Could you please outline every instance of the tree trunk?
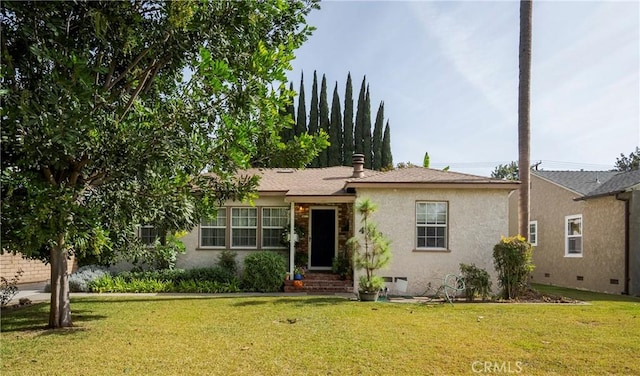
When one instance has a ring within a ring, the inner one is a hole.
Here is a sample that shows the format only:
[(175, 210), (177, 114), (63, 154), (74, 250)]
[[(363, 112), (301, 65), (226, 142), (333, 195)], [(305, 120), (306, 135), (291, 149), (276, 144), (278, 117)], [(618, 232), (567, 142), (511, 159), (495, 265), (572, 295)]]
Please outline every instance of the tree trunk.
[(67, 254), (65, 244), (65, 234), (60, 234), (56, 245), (51, 251), (51, 291), (50, 306), (49, 327), (56, 328), (68, 327), (72, 326), (70, 305), (68, 275), (68, 265)]
[(520, 5), (520, 35), (519, 58), (519, 89), (518, 112), (518, 132), (519, 154), (519, 161), (518, 165), (521, 184), (519, 192), (519, 233), (528, 240), (529, 236), (530, 200), (530, 92), (531, 70), (532, 11), (532, 1), (528, 0), (521, 0)]

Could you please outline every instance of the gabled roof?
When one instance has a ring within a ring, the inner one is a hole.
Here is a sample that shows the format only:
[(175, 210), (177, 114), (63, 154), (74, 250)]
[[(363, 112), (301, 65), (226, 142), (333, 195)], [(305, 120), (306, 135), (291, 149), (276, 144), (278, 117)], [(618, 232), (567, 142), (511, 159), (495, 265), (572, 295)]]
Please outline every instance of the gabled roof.
[(615, 175), (585, 196), (585, 198), (589, 198), (617, 194), (628, 190), (640, 184), (640, 169), (627, 172), (620, 172)]
[(586, 195), (590, 192), (596, 189), (615, 175), (617, 174), (617, 172), (607, 171), (531, 171), (532, 174), (571, 190), (581, 195)]

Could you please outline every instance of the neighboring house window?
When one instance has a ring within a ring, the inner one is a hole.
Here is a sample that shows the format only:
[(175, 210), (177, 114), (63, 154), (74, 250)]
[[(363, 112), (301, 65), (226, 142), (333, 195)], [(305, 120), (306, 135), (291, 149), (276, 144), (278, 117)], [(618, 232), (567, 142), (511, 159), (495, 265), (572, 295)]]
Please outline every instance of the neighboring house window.
[(255, 248), (257, 245), (257, 208), (231, 208), (231, 247), (244, 247)]
[(417, 249), (447, 249), (447, 232), (448, 214), (447, 212), (448, 206), (446, 202), (418, 202), (416, 205), (417, 244)]
[(565, 232), (566, 236), (565, 251), (565, 256), (574, 257), (578, 257), (582, 256), (582, 236), (583, 232), (582, 221), (582, 215), (574, 215), (570, 216), (565, 216)]
[(262, 248), (284, 248), (282, 242), (283, 232), (289, 221), (289, 208), (279, 208), (262, 208)]
[(200, 227), (200, 247), (225, 247), (226, 243), (225, 241), (226, 235), (226, 221), (227, 217), (225, 208), (218, 208), (215, 219), (202, 220)]
[(537, 221), (531, 221), (529, 225), (529, 241), (532, 246), (537, 246), (537, 242), (538, 230)]
[(158, 233), (157, 231), (153, 226), (149, 225), (142, 225), (144, 226), (140, 226), (139, 232), (142, 243), (146, 246), (151, 246), (155, 243), (157, 236), (158, 238)]

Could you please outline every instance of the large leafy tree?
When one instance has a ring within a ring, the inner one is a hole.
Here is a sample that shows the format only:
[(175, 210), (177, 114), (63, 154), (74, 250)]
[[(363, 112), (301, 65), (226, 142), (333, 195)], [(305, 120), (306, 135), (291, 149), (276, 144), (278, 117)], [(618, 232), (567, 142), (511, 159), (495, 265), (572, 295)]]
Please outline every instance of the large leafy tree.
[(519, 54), (519, 81), (518, 104), (518, 133), (519, 157), (518, 166), (521, 185), (519, 191), (519, 233), (528, 240), (529, 227), (530, 205), (530, 94), (531, 72), (532, 30), (532, 0), (521, 0), (520, 5), (520, 31)]
[(150, 1), (110, 2), (2, 2), (2, 115), (2, 248), (51, 263), (51, 306), (49, 324), (52, 328), (72, 325), (68, 291), (68, 256), (116, 250), (129, 251), (136, 243), (135, 224), (150, 223), (166, 231), (191, 228), (218, 203), (229, 198), (244, 199), (255, 188), (256, 178), (236, 178), (236, 169), (280, 159), (302, 166), (326, 143), (302, 134), (286, 145), (279, 139), (283, 103), (272, 82), (283, 82), (295, 49), (308, 37), (310, 30), (305, 24), (305, 17), (316, 4), (308, 1), (178, 2)]
[(514, 161), (507, 164), (500, 164), (494, 168), (491, 174), (491, 177), (494, 178), (509, 180), (513, 180), (515, 181), (519, 180), (519, 170), (518, 163)]
[(636, 147), (634, 152), (630, 153), (628, 157), (621, 153), (619, 158), (616, 158), (615, 166), (615, 170), (620, 171), (629, 171), (636, 170), (640, 169), (640, 148)]

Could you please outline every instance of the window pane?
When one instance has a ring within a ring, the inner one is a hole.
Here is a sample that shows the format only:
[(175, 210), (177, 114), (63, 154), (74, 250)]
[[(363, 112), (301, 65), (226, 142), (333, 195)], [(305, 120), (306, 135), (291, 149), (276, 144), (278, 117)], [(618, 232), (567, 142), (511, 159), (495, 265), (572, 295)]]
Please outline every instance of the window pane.
[(572, 218), (567, 221), (568, 225), (568, 235), (580, 235), (582, 234), (581, 225), (581, 218)]
[(263, 247), (284, 247), (281, 242), (282, 236), (282, 230), (278, 229), (263, 229)]
[(582, 238), (580, 237), (575, 237), (573, 238), (569, 238), (568, 241), (568, 253), (573, 254), (578, 254), (582, 253)]
[(240, 247), (244, 246), (249, 247), (256, 247), (256, 229), (232, 229), (232, 246), (236, 247)]
[(140, 228), (140, 238), (143, 244), (146, 245), (153, 245), (157, 237), (157, 232), (154, 227), (150, 226), (144, 226)]
[(225, 228), (201, 228), (201, 246), (221, 247), (225, 246)]
[(448, 215), (446, 202), (425, 202), (416, 204), (417, 248), (447, 248), (447, 236), (446, 238)]

